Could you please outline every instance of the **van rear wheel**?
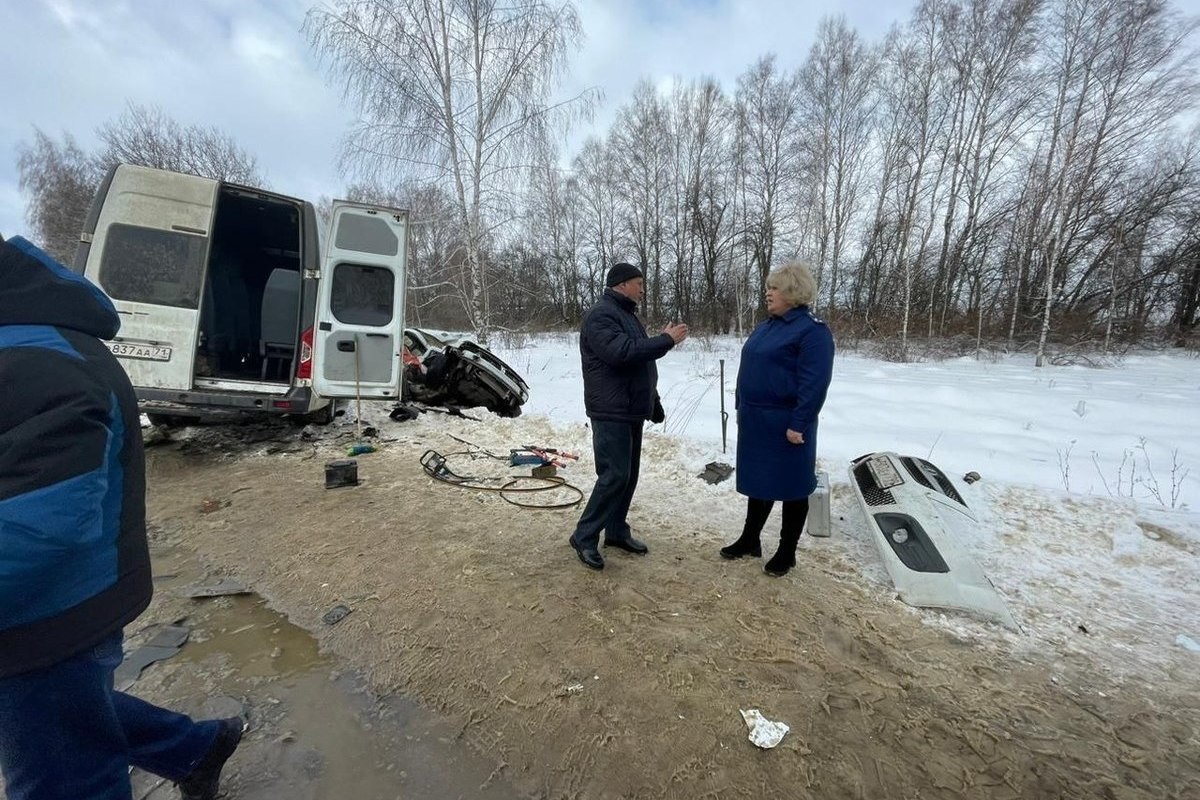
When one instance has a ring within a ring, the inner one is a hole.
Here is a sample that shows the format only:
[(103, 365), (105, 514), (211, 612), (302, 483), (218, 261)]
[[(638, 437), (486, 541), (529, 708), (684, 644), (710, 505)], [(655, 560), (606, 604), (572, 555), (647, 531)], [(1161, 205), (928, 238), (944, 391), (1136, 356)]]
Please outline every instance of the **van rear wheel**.
[(318, 410), (302, 416), (301, 418), (305, 424), (328, 425), (335, 419), (336, 401), (331, 400), (324, 408)]

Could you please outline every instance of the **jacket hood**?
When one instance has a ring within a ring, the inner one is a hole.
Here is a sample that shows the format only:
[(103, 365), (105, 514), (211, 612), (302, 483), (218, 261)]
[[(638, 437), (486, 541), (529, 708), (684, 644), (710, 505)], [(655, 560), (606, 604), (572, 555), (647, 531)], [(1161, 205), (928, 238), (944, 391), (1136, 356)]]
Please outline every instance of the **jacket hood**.
[(120, 318), (112, 302), (99, 288), (82, 276), (72, 272), (46, 253), (22, 237), (14, 237), (0, 243), (0, 325), (47, 325), (71, 329), (107, 340), (115, 336), (120, 326)]

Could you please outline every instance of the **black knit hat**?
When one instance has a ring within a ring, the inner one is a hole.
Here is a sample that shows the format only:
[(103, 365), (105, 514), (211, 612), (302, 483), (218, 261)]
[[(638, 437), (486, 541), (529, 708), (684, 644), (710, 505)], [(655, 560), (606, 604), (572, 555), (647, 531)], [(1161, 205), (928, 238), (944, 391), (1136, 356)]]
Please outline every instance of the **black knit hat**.
[(611, 267), (607, 275), (606, 282), (606, 286), (611, 288), (632, 279), (639, 278), (644, 278), (643, 272), (637, 267), (627, 263), (621, 262)]

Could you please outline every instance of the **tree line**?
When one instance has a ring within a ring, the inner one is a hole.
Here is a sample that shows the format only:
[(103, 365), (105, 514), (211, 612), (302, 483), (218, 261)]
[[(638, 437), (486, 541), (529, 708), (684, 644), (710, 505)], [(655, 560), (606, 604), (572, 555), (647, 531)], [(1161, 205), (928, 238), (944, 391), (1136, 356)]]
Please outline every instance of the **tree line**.
[(33, 235), (47, 251), (67, 264), (72, 260), (88, 210), (99, 185), (111, 166), (124, 162), (258, 186), (263, 180), (255, 157), (236, 143), (236, 139), (213, 126), (183, 125), (165, 114), (160, 108), (130, 102), (119, 116), (102, 124), (95, 132), (100, 145), (93, 153), (84, 150), (70, 133), (64, 133), (60, 141), (36, 127), (31, 140), (18, 146), (17, 157), (20, 190), (27, 196), (26, 217)]
[[(841, 18), (825, 18), (803, 63), (790, 71), (765, 54), (726, 88), (711, 78), (679, 79), (667, 90), (643, 82), (619, 108), (607, 133), (590, 138), (566, 164), (546, 124), (545, 101), (560, 49), (527, 59), (541, 94), (524, 95), (499, 118), (501, 136), (521, 128), (523, 145), (487, 156), (492, 140), (480, 123), (481, 96), (501, 105), (513, 99), (486, 76), (509, 74), (469, 43), (487, 39), (497, 15), (530, 13), (536, 2), (501, 9), (489, 2), (463, 2), (457, 44), (420, 33), (430, 7), (420, 0), (351, 0), (309, 18), (309, 32), (331, 60), (331, 77), (360, 80), (349, 95), (361, 106), (387, 108), (388, 114), (366, 115), (347, 153), (376, 180), (387, 174), (400, 179), (356, 187), (363, 197), (384, 195), (415, 208), (414, 308), (435, 320), (478, 329), (572, 326), (603, 289), (604, 272), (617, 259), (641, 264), (649, 278), (644, 313), (655, 323), (677, 318), (716, 332), (745, 331), (761, 314), (767, 273), (785, 259), (800, 258), (811, 264), (821, 286), (818, 308), (846, 336), (894, 339), (897, 357), (907, 358), (910, 339), (964, 336), (1035, 348), (1041, 364), (1049, 346), (1085, 342), (1105, 347), (1167, 335), (1180, 345), (1194, 336), (1200, 299), (1200, 137), (1193, 38), (1198, 24), (1162, 0), (923, 0), (879, 42), (867, 42)], [(391, 67), (428, 53), (464, 103), (444, 103), (447, 92), (414, 93)], [(381, 145), (417, 106), (436, 112), (402, 131), (433, 131), (449, 143), (424, 153), (425, 161)], [(462, 174), (472, 178), (476, 200), (465, 205), (460, 188)], [(462, 169), (461, 147), (486, 156)], [(551, 22), (574, 37), (576, 19)], [(449, 131), (463, 122), (476, 126), (467, 137)], [(585, 113), (593, 98), (573, 98)]]
[[(584, 32), (572, 4), (485, 0), (344, 0), (309, 11), (303, 33), (359, 115), (342, 158), (351, 198), (385, 201), (411, 208), (410, 309), (416, 323), (478, 330), (570, 328), (602, 291), (604, 272), (618, 259), (640, 264), (648, 275), (644, 314), (655, 324), (676, 318), (713, 332), (745, 331), (761, 316), (766, 274), (791, 257), (808, 261), (821, 284), (817, 308), (841, 337), (885, 339), (906, 359), (915, 338), (965, 337), (1036, 349), (1039, 363), (1055, 348), (1082, 342), (1107, 348), (1155, 337), (1185, 345), (1194, 339), (1200, 304), (1200, 137), (1194, 39), (1198, 24), (1162, 0), (923, 0), (879, 42), (868, 42), (841, 18), (825, 18), (803, 63), (791, 70), (764, 54), (727, 87), (708, 77), (678, 78), (667, 90), (644, 82), (618, 108), (611, 126), (570, 155), (561, 152), (562, 133), (596, 107), (595, 93), (555, 100), (571, 52)], [(34, 228), (68, 217), (32, 204)], [(40, 139), (21, 157), (37, 164)], [(52, 181), (83, 181), (68, 171)], [(234, 163), (254, 165), (244, 151)]]

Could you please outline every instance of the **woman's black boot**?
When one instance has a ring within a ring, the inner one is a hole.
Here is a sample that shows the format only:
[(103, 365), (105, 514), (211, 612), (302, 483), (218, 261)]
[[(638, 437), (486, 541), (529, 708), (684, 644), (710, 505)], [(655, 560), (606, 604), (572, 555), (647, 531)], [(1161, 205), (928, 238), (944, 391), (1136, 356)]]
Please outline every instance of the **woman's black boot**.
[(748, 498), (746, 517), (743, 532), (735, 542), (720, 549), (720, 554), (724, 559), (736, 559), (745, 556), (762, 557), (760, 535), (773, 505), (773, 501)]
[(809, 508), (808, 499), (784, 502), (782, 510), (782, 525), (779, 548), (764, 566), (764, 572), (774, 577), (780, 577), (787, 574), (796, 564), (795, 556), (797, 545), (805, 524)]
[(774, 577), (781, 577), (796, 565), (795, 554), (799, 537), (782, 534), (778, 550), (767, 562), (764, 566), (764, 572)]
[(720, 555), (727, 559), (737, 559), (745, 556), (762, 557), (760, 533), (751, 534), (744, 532), (735, 542), (720, 549)]

